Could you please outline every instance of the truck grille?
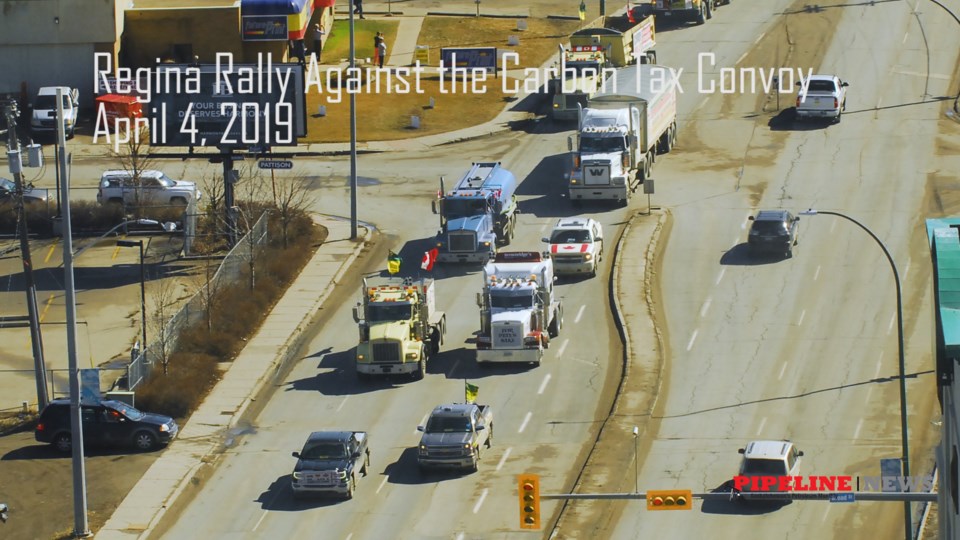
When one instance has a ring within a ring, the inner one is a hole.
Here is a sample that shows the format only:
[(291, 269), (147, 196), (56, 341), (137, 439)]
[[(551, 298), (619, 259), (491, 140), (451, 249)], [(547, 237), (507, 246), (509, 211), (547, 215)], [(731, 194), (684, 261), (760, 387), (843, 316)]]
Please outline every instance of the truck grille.
[(553, 256), (558, 263), (568, 263), (568, 264), (584, 262), (584, 256), (580, 254), (574, 255), (565, 255), (557, 254)]
[(373, 343), (373, 362), (380, 363), (401, 363), (400, 344), (393, 342), (388, 342), (386, 343)]
[(449, 250), (452, 252), (472, 252), (476, 251), (476, 243), (475, 234), (471, 232), (454, 232), (448, 234), (448, 240)]
[(497, 322), (492, 325), (492, 341), (494, 349), (518, 349), (522, 348), (523, 340), (523, 326), (521, 322), (508, 321), (503, 322)]
[(458, 445), (458, 446), (428, 447), (427, 450), (427, 456), (437, 458), (450, 457), (459, 457), (465, 454), (462, 446)]

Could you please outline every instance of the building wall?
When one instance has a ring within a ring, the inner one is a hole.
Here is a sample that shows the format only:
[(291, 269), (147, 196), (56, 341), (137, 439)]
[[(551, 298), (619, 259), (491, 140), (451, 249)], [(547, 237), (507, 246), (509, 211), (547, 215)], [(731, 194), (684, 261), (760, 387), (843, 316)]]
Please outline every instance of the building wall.
[[(153, 67), (158, 59), (178, 62), (193, 62), (192, 56), (198, 56), (201, 63), (215, 63), (217, 53), (233, 53), (235, 62), (251, 61), (245, 58), (245, 49), (241, 40), (239, 8), (227, 7), (168, 9), (134, 9), (126, 11), (124, 36), (121, 54), (126, 67)], [(287, 47), (284, 42), (273, 48), (281, 52)]]
[(0, 94), (21, 93), (24, 100), (31, 100), (39, 87), (54, 85), (64, 85), (79, 88), (81, 106), (91, 106), (93, 92), (93, 51), (113, 51), (122, 27), (117, 24), (116, 14), (125, 9), (115, 0), (4, 0), (0, 6)]

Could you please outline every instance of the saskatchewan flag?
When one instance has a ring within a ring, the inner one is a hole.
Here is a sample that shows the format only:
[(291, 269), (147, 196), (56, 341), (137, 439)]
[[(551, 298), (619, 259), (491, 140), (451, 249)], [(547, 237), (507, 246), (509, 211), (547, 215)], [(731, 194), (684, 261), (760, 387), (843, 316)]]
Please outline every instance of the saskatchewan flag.
[(387, 265), (388, 271), (391, 275), (399, 273), (402, 260), (400, 256), (390, 250), (387, 261)]
[(586, 9), (585, 2), (581, 1), (579, 8), (579, 18), (581, 21), (585, 20), (586, 13)]
[(479, 388), (477, 386), (465, 381), (465, 401), (468, 403), (474, 403), (477, 397)]

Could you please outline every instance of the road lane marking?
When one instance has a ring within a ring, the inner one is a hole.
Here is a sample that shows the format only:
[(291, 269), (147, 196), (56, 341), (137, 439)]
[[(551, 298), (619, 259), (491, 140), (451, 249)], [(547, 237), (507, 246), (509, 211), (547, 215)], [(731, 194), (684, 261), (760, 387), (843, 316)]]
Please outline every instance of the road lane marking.
[(764, 418), (762, 418), (761, 422), (756, 432), (756, 436), (759, 436), (762, 431), (764, 426), (767, 419), (765, 416)]
[(39, 322), (42, 323), (49, 308), (54, 298), (54, 294), (52, 292), (45, 304), (45, 306), (39, 318)]
[(788, 362), (784, 362), (779, 373), (778, 377), (778, 381), (781, 380), (785, 372)]
[(894, 313), (892, 317), (888, 326), (887, 334), (889, 335), (890, 334), (892, 330), (897, 317), (897, 313)]
[(477, 514), (481, 507), (488, 493), (488, 488), (484, 488), (479, 499), (473, 509), (473, 514)]
[[(419, 428), (419, 426), (423, 426), (425, 425), (430, 413), (425, 414), (418, 425)], [(419, 433), (420, 429), (415, 429), (415, 433)]]
[(449, 377), (455, 372), (460, 360), (458, 358), (451, 367), (452, 368), (448, 371), (447, 376)]
[(821, 267), (819, 264), (816, 269), (814, 277), (814, 281), (818, 280), (819, 274), (820, 276)]
[(693, 345), (698, 333), (698, 330), (694, 330), (686, 348), (687, 351), (690, 351)]
[(464, 540), (465, 536), (465, 532), (461, 532), (456, 536), (456, 540)]
[(822, 523), (826, 521), (828, 515), (830, 510), (833, 507), (828, 505), (825, 510), (823, 514), (823, 516), (821, 520)]
[(739, 65), (743, 59), (747, 56), (747, 52), (744, 52), (740, 57), (735, 63), (735, 65)]
[(269, 512), (265, 510), (253, 528), (252, 531), (256, 531), (257, 529), (260, 525)]
[(518, 430), (518, 433), (522, 433), (525, 429), (528, 423), (532, 417), (532, 412), (527, 412), (521, 425)]
[(880, 355), (877, 362), (876, 367), (875, 373), (873, 378), (875, 379), (878, 378), (882, 367), (882, 358), (884, 354), (884, 351), (881, 351)]
[(551, 378), (551, 376), (548, 372), (544, 378), (540, 386), (538, 391), (538, 395), (542, 395), (545, 390), (547, 386), (547, 385)]
[(754, 45), (758, 44), (765, 35), (765, 32), (762, 32), (756, 39), (754, 42)]
[(377, 489), (376, 488), (375, 494), (379, 494), (379, 493), (386, 483), (388, 479), (388, 476), (384, 476), (384, 477)]
[(708, 310), (712, 301), (712, 299), (708, 297), (708, 298), (704, 303), (700, 311), (700, 317), (704, 317)]
[(909, 33), (907, 32), (905, 32), (902, 42), (902, 44), (905, 44), (906, 40), (907, 41)]
[(339, 406), (337, 407), (336, 412), (340, 412), (340, 411), (346, 402), (349, 396), (346, 396), (341, 402)]
[(48, 263), (52, 256), (55, 250), (56, 244), (57, 246), (58, 239), (59, 238), (55, 237), (53, 242), (50, 247), (48, 252), (44, 260), (44, 264)]
[(353, 533), (349, 533), (346, 538), (345, 540), (351, 540), (352, 538)]
[(505, 463), (512, 450), (512, 447), (508, 447), (505, 451), (498, 464), (495, 469), (498, 473)]
[(880, 98), (878, 98), (877, 103), (875, 107), (877, 109), (879, 109), (881, 105), (882, 101), (882, 97)]
[(715, 284), (717, 284), (718, 285), (722, 279), (725, 273), (725, 268), (722, 268), (715, 282)]
[(943, 80), (950, 80), (951, 78), (949, 75), (936, 73), (930, 73), (930, 74), (913, 71), (895, 69), (891, 68), (890, 73), (893, 73), (911, 76)]
[[(119, 246), (116, 246), (111, 257), (111, 260), (115, 260), (120, 252), (121, 246), (117, 245)], [(120, 239), (126, 238), (126, 236), (125, 235), (121, 235)], [(95, 241), (94, 246), (96, 243)]]
[(585, 305), (581, 305), (574, 320), (574, 324), (579, 323), (582, 316), (585, 310)]
[(858, 422), (857, 426), (854, 433), (853, 439), (855, 440), (859, 438), (860, 432), (863, 425), (863, 418), (861, 418)]
[(549, 220), (548, 222), (546, 222), (541, 226), (540, 231), (544, 231), (550, 224)]
[(705, 99), (698, 104), (694, 109), (693, 112), (695, 113), (697, 112), (706, 105), (707, 101), (706, 97)]
[(802, 326), (803, 321), (805, 316), (805, 310), (802, 310), (801, 315), (798, 322), (798, 326)]
[(731, 244), (730, 248), (731, 250), (735, 248), (740, 243), (740, 239), (738, 235), (737, 237), (735, 237)]
[(911, 260), (909, 258), (905, 268), (903, 278), (905, 280), (909, 272), (911, 264)]
[(831, 233), (833, 233), (834, 230), (836, 225), (837, 220), (831, 220), (831, 225), (829, 231)]
[(561, 355), (562, 355), (569, 341), (569, 339), (565, 339), (561, 344), (557, 354), (558, 359)]

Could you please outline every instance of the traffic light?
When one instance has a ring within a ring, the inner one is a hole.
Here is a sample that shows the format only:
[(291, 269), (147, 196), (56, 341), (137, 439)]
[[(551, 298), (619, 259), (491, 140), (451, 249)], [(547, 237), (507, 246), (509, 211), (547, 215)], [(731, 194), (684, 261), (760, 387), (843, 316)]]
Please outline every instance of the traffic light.
[(520, 512), (520, 529), (540, 529), (541, 524), (540, 517), (540, 505), (539, 476), (535, 474), (522, 474), (518, 476), (518, 492)]
[(647, 510), (691, 510), (692, 490), (657, 490), (646, 492)]

